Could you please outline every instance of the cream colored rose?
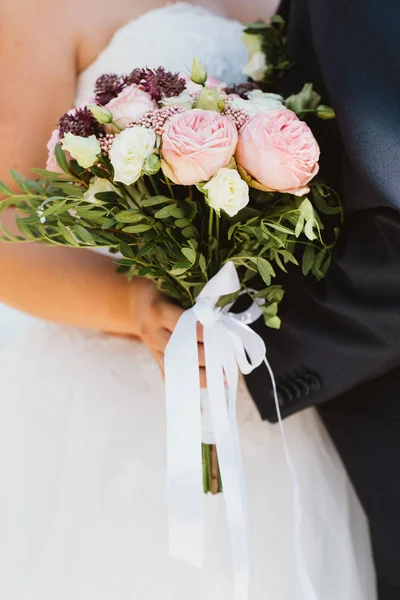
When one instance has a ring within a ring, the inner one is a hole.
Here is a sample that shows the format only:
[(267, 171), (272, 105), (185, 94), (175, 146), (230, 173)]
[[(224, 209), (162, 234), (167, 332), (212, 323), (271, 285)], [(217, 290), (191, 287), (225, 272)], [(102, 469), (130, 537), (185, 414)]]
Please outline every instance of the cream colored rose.
[(221, 210), (225, 211), (229, 216), (233, 217), (249, 203), (249, 188), (247, 184), (236, 170), (224, 167), (220, 169), (217, 173), (208, 183), (203, 186), (206, 191), (209, 205), (219, 214)]
[(83, 197), (87, 202), (95, 204), (101, 204), (101, 200), (97, 199), (95, 196), (96, 194), (106, 192), (113, 191), (117, 191), (114, 185), (106, 179), (95, 177), (92, 181), (88, 189), (84, 194)]
[(249, 77), (255, 81), (263, 81), (267, 68), (266, 60), (264, 52), (260, 51), (255, 51), (250, 57), (247, 63), (243, 69), (243, 74)]
[(247, 99), (244, 99), (238, 96), (229, 96), (229, 101), (230, 105), (237, 109), (244, 110), (249, 116), (253, 116), (257, 113), (272, 110), (280, 110), (285, 108), (282, 96), (272, 93), (264, 93), (260, 90), (253, 90), (247, 94)]
[(154, 131), (140, 126), (134, 126), (123, 131), (115, 138), (110, 151), (110, 159), (114, 169), (114, 181), (122, 182), (126, 185), (130, 185), (139, 179), (141, 175), (145, 160), (153, 151), (156, 143), (156, 135)]
[(194, 97), (189, 94), (187, 90), (184, 90), (180, 95), (171, 97), (165, 98), (160, 101), (163, 106), (179, 106), (187, 110), (192, 109), (194, 104)]
[(92, 167), (101, 153), (100, 145), (95, 135), (93, 135), (86, 137), (77, 136), (71, 133), (66, 133), (61, 142), (64, 151), (68, 151), (72, 157), (76, 160), (81, 167), (86, 169)]

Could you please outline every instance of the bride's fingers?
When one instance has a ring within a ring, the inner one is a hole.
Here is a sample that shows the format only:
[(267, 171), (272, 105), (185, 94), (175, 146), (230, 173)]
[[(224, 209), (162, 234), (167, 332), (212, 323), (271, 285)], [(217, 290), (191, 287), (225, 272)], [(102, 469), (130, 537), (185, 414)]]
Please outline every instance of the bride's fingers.
[(180, 317), (184, 311), (183, 309), (169, 302), (163, 302), (162, 306), (161, 317), (161, 323), (160, 321), (161, 326), (169, 331), (169, 332), (173, 332)]

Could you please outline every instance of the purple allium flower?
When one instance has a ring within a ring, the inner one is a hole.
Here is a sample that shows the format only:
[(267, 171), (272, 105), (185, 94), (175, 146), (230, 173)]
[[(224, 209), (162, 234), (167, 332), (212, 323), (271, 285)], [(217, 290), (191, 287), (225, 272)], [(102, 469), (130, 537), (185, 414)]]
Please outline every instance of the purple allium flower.
[(115, 74), (106, 74), (101, 76), (96, 80), (95, 87), (95, 93), (96, 101), (103, 106), (107, 104), (121, 92), (127, 84), (125, 78)]
[(139, 85), (150, 95), (152, 99), (158, 102), (163, 98), (177, 96), (186, 89), (186, 81), (178, 75), (180, 74), (174, 74), (165, 70), (162, 66), (155, 70), (147, 69), (135, 69), (125, 80), (127, 85), (135, 84)]
[(99, 124), (93, 116), (91, 112), (86, 108), (77, 108), (74, 112), (66, 113), (59, 119), (59, 125), (60, 139), (67, 133), (71, 133), (78, 136), (87, 137), (97, 133), (99, 130)]
[(252, 82), (248, 82), (244, 83), (241, 83), (227, 88), (226, 91), (227, 94), (236, 94), (243, 98), (243, 99), (247, 99), (247, 94), (252, 91), (258, 89), (260, 89), (258, 85), (256, 83)]

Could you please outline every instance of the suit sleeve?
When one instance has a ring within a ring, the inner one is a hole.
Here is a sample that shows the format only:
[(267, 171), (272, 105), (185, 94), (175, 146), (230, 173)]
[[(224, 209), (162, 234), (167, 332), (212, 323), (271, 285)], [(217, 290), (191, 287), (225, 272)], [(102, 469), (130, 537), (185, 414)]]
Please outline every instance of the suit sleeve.
[[(260, 321), (254, 327), (265, 339), (269, 358), (277, 379), (282, 415), (287, 416), (306, 407), (329, 401), (400, 367), (400, 47), (400, 4), (395, 0), (308, 0), (308, 16), (314, 50), (328, 98), (335, 110), (342, 143), (341, 185), (346, 218), (328, 277), (321, 284), (294, 271), (284, 281), (286, 293), (281, 312), (283, 325), (280, 331), (268, 331)], [(260, 367), (246, 380), (264, 419), (276, 420), (276, 413), (265, 367)]]

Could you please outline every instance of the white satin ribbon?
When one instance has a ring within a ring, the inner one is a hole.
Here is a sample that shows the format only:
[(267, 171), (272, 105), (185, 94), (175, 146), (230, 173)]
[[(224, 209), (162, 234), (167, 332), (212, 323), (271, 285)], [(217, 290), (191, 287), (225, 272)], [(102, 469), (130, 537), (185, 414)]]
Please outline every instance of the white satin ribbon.
[[(214, 307), (220, 296), (240, 291), (240, 283), (234, 264), (229, 261), (205, 286), (200, 294), (194, 307), (183, 313), (168, 344), (165, 355), (166, 402), (167, 412), (167, 446), (170, 555), (199, 567), (203, 564), (203, 537), (204, 533), (202, 476), (200, 390), (196, 325), (198, 321), (203, 325), (208, 395), (213, 434), (217, 449), (233, 555), (234, 579), (234, 600), (244, 600), (248, 597), (250, 562), (246, 491), (236, 418), (236, 400), (239, 368), (246, 375), (263, 362), (265, 355), (264, 341), (243, 322), (230, 313)], [(228, 403), (226, 397), (226, 387), (228, 391)]]
[(220, 297), (240, 290), (240, 283), (234, 264), (229, 261), (204, 287), (193, 307), (182, 314), (166, 348), (165, 363), (169, 521), (169, 543), (170, 555), (198, 567), (203, 567), (204, 529), (201, 443), (202, 439), (201, 394), (200, 389), (196, 322), (203, 324), (210, 423), (216, 444), (232, 548), (234, 577), (234, 600), (248, 600), (250, 573), (250, 549), (246, 489), (236, 417), (236, 401), (239, 370), (246, 375), (265, 361), (273, 384), (273, 391), (285, 449), (285, 454), (293, 483), (295, 520), (295, 548), (303, 593), (308, 600), (315, 600), (315, 594), (306, 569), (300, 539), (301, 510), (299, 486), (284, 434), (273, 373), (267, 361), (264, 340), (246, 324), (254, 321), (262, 314), (256, 304), (239, 316), (215, 306)]

